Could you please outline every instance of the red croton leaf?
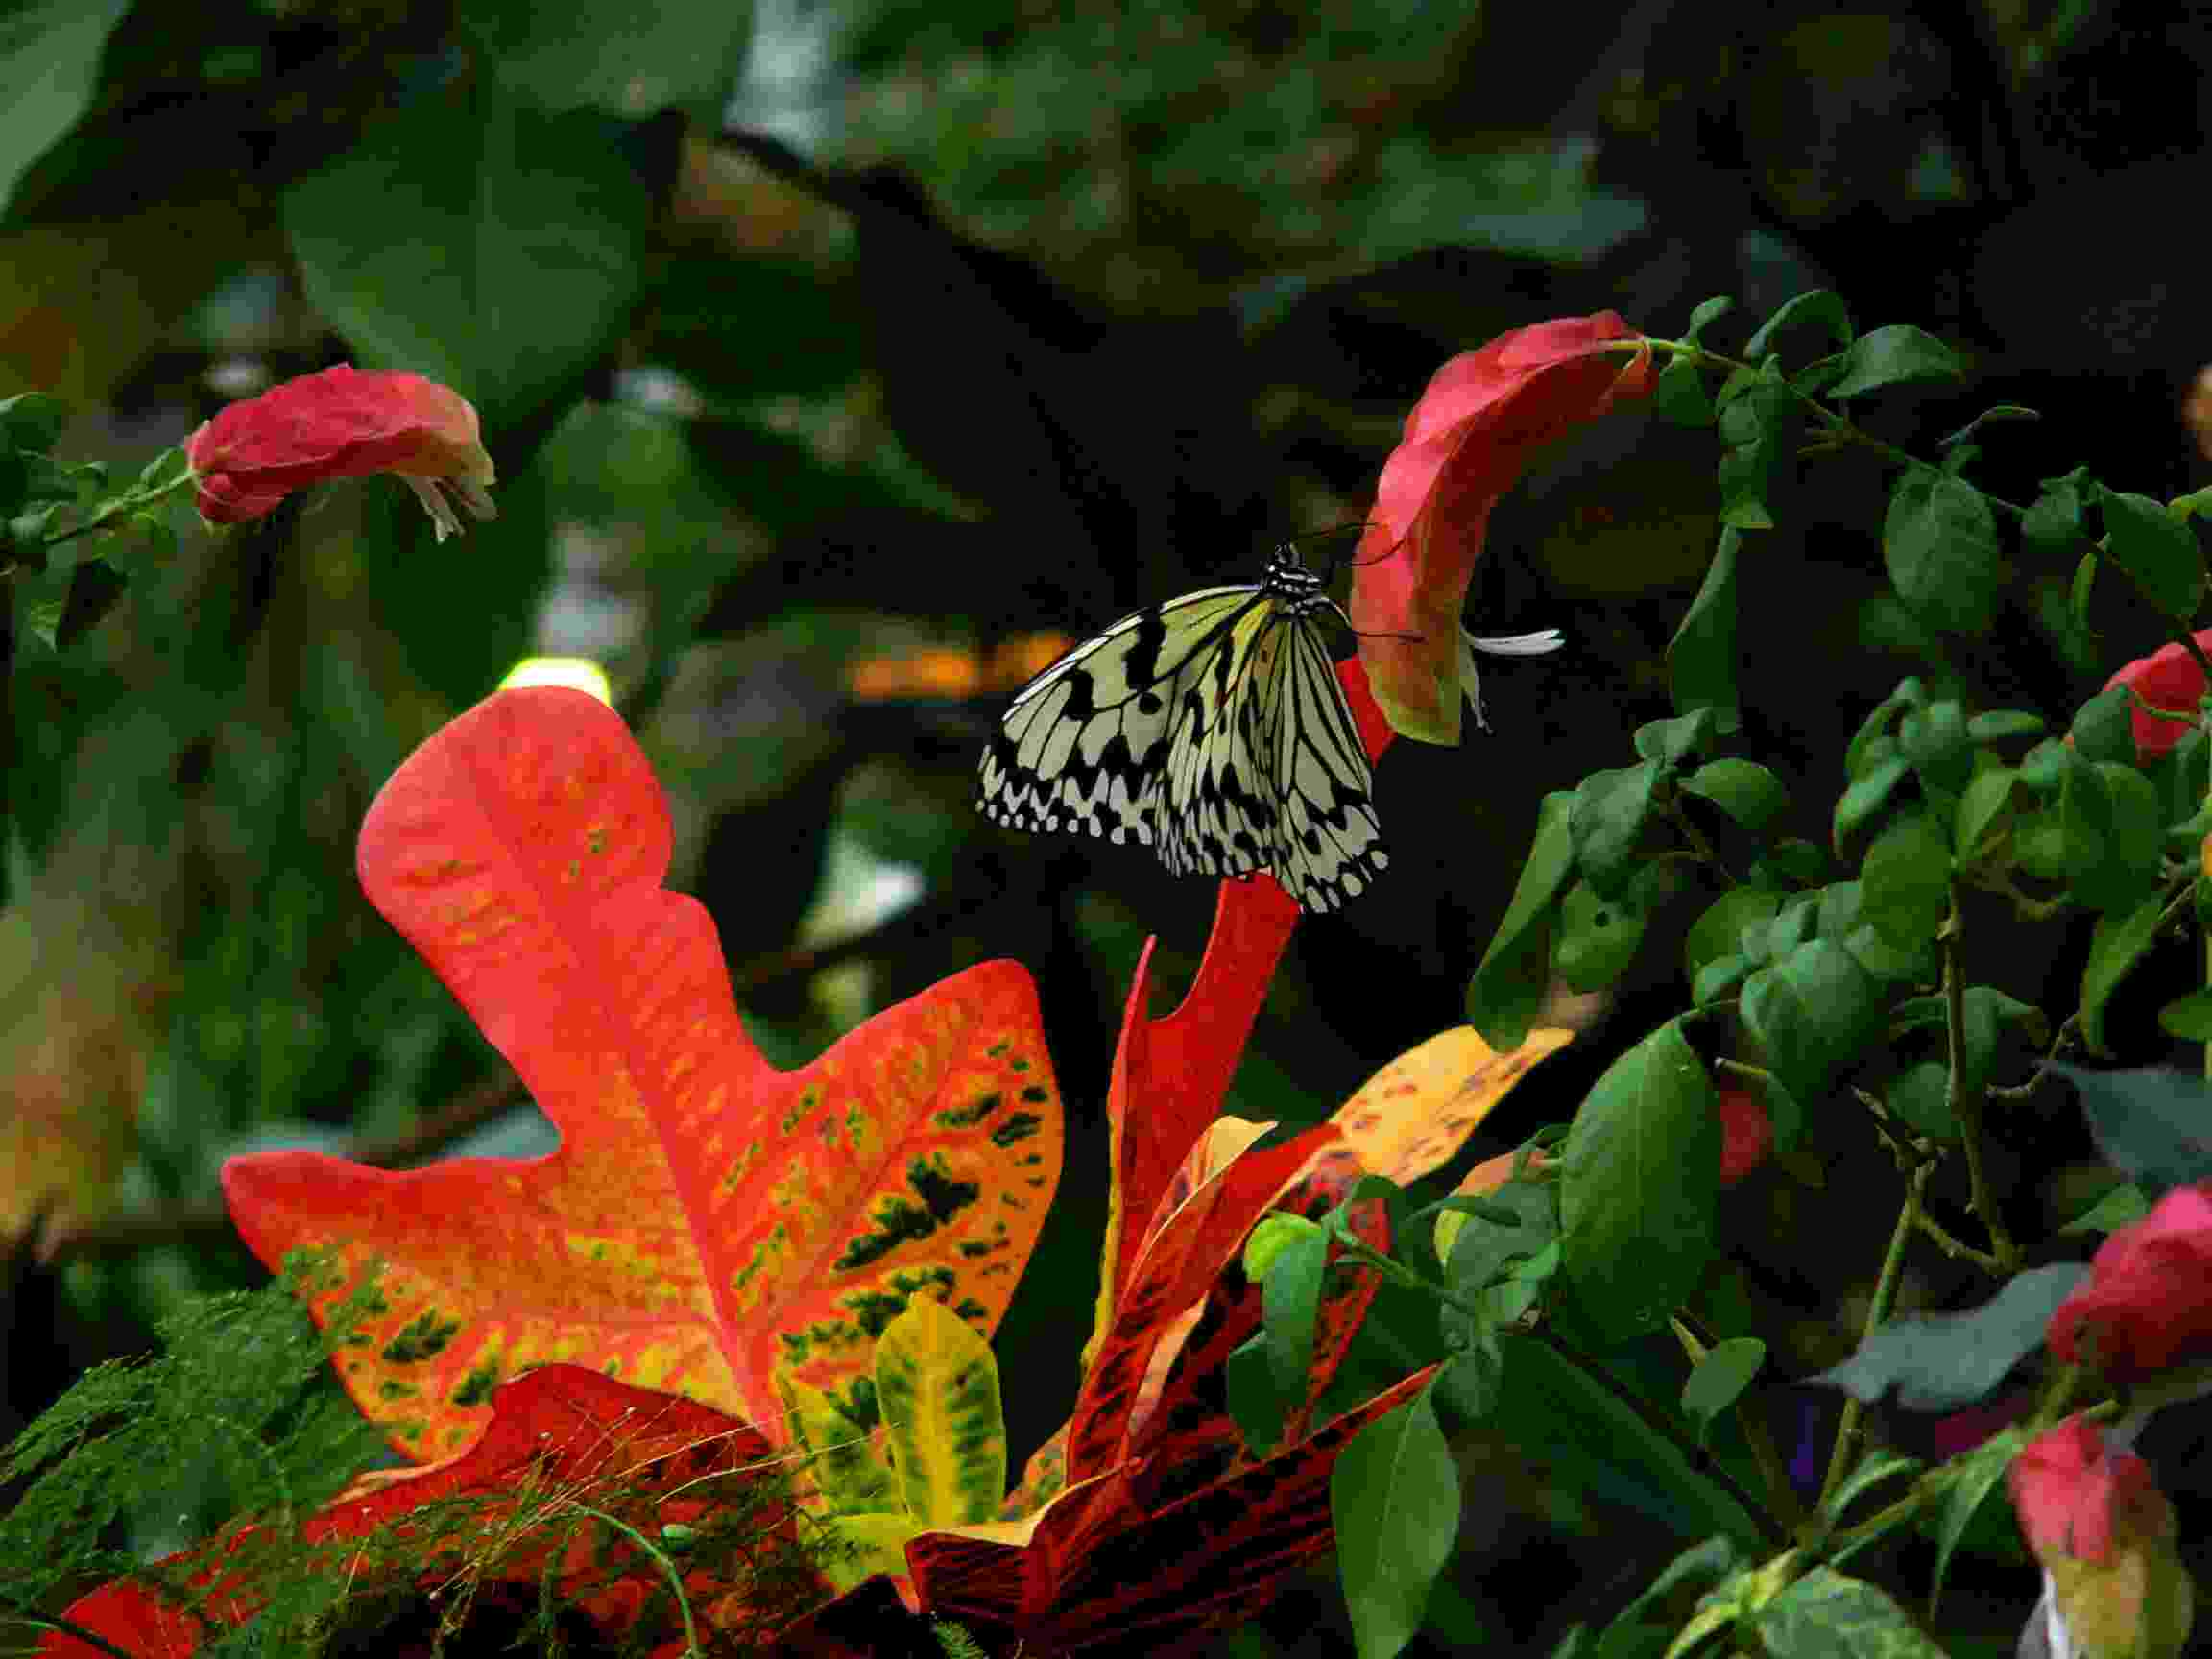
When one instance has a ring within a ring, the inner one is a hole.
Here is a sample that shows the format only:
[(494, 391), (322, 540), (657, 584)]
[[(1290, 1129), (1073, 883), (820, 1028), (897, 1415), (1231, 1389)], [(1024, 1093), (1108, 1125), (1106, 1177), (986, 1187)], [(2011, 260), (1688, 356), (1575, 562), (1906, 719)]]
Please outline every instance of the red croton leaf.
[[(446, 1586), (475, 1559), (486, 1581), (536, 1585), (551, 1573), (556, 1588), (609, 1629), (628, 1630), (665, 1585), (657, 1565), (639, 1553), (636, 1570), (606, 1583), (605, 1530), (573, 1525), (581, 1503), (616, 1515), (651, 1537), (665, 1526), (745, 1520), (760, 1537), (781, 1540), (783, 1574), (797, 1562), (796, 1514), (771, 1486), (748, 1487), (748, 1476), (774, 1459), (768, 1441), (756, 1429), (695, 1402), (637, 1389), (580, 1367), (549, 1364), (493, 1389), (489, 1426), (469, 1453), (430, 1468), (365, 1478), (300, 1527), (305, 1544), (362, 1538), (440, 1500), (482, 1496), (497, 1501), (453, 1512), (451, 1538), (425, 1523), (417, 1558), (444, 1560), (434, 1581)], [(65, 1616), (141, 1659), (186, 1659), (206, 1634), (200, 1622), (130, 1581), (117, 1581), (78, 1599)], [(785, 1623), (799, 1604), (828, 1593), (805, 1570), (769, 1584), (736, 1581), (696, 1567), (683, 1580), (696, 1616), (724, 1630)], [(224, 1564), (258, 1534), (242, 1527), (194, 1581), (208, 1592), (199, 1610), (205, 1619), (241, 1625), (260, 1611), (249, 1575), (223, 1582)], [(63, 1634), (48, 1634), (42, 1645), (43, 1659), (106, 1659), (92, 1646)], [(349, 1551), (332, 1571), (358, 1574), (365, 1558)], [(509, 1545), (487, 1555), (487, 1539)]]
[[(499, 693), (433, 735), (386, 784), (363, 825), (358, 864), (369, 896), (439, 974), (563, 1133), (557, 1152), (538, 1160), (470, 1158), (397, 1173), (298, 1150), (232, 1159), (222, 1172), (231, 1214), (246, 1242), (272, 1267), (292, 1248), (325, 1245), (355, 1269), (378, 1258), (386, 1310), (338, 1363), (356, 1404), (417, 1461), (457, 1454), (482, 1432), (493, 1385), (527, 1365), (572, 1360), (733, 1412), (785, 1443), (776, 1374), (783, 1367), (872, 1421), (854, 1385), (866, 1376), (875, 1333), (925, 1286), (987, 1334), (1004, 1310), (1045, 1219), (1061, 1166), (1061, 1113), (1030, 977), (1014, 962), (983, 963), (873, 1019), (808, 1066), (783, 1073), (763, 1059), (739, 1024), (711, 922), (696, 901), (661, 890), (672, 835), (662, 796), (618, 715), (581, 692), (543, 686)], [(311, 1304), (320, 1319), (343, 1290)]]
[(291, 492), (334, 478), (392, 473), (408, 485), (433, 517), (439, 540), (463, 528), (454, 504), (479, 519), (495, 517), (487, 489), (496, 480), (493, 463), (481, 443), (477, 412), (454, 391), (419, 374), (397, 372), (361, 372), (341, 365), (283, 382), (258, 396), (229, 405), (195, 431), (184, 446), (202, 517), (210, 524), (239, 523), (266, 516)]
[(1407, 419), (1402, 441), (1384, 464), (1368, 525), (1355, 558), (1349, 613), (1376, 698), (1396, 732), (1427, 741), (1454, 745), (1459, 740), (1463, 685), (1462, 607), (1492, 507), (1527, 468), (1537, 449), (1653, 384), (1648, 346), (1627, 356), (1606, 344), (1638, 335), (1616, 313), (1608, 311), (1518, 328), (1442, 365)]

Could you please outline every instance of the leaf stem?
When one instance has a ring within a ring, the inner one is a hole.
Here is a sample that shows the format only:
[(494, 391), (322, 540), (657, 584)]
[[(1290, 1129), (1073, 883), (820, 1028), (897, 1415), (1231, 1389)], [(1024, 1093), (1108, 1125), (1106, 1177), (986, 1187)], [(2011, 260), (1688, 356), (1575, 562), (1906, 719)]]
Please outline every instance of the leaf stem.
[[(1934, 1165), (1921, 1164), (1908, 1171), (1906, 1202), (1898, 1216), (1867, 1311), (1861, 1338), (1862, 1346), (1887, 1318), (1894, 1305), (1906, 1246), (1916, 1228), (1922, 1191)], [(1824, 1512), (1851, 1471), (1864, 1407), (1854, 1395), (1845, 1401), (1816, 1508)]]
[(1987, 1176), (1983, 1147), (1984, 1082), (1968, 1076), (1964, 1016), (1965, 975), (1959, 947), (1963, 929), (1957, 879), (1950, 882), (1950, 912), (1938, 934), (1942, 954), (1949, 1071), (1948, 1092), (1953, 1113), (1960, 1127), (1968, 1170), (1971, 1205), (1986, 1231), (2000, 1270), (2008, 1274), (2018, 1269), (2020, 1256), (2000, 1214)]

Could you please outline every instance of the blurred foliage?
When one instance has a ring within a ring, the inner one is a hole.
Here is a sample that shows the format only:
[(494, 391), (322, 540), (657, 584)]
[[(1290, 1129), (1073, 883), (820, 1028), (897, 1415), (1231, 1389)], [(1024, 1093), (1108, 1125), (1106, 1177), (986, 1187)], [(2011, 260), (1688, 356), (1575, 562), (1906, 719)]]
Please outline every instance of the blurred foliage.
[[(1442, 358), (1523, 322), (1610, 307), (1657, 331), (1722, 290), (1754, 317), (1813, 285), (1942, 334), (1975, 371), (1964, 394), (1898, 400), (1899, 439), (2003, 399), (2066, 414), (1991, 447), (1991, 490), (2084, 461), (2117, 486), (2167, 495), (2204, 479), (2174, 411), (2202, 354), (2182, 301), (2200, 276), (2172, 212), (2201, 181), (2210, 21), (2134, 0), (1930, 7), (1317, 6), (1249, 0), (1085, 7), (600, 0), (23, 0), (0, 17), (0, 392), (51, 391), (71, 412), (56, 453), (132, 470), (236, 395), (340, 360), (433, 373), (476, 402), (500, 471), (499, 520), (443, 549), (389, 481), (326, 488), (223, 538), (188, 521), (79, 549), (117, 579), (112, 611), (58, 651), (33, 626), (65, 602), (74, 566), (13, 567), (3, 660), (9, 926), (0, 935), (9, 1134), (64, 1138), (55, 1188), (0, 1206), (26, 1237), (11, 1294), (54, 1338), (10, 1348), (0, 1428), (49, 1399), (73, 1368), (132, 1346), (177, 1294), (251, 1282), (214, 1205), (220, 1160), (244, 1145), (316, 1140), (397, 1164), (434, 1156), (516, 1101), (496, 1058), (358, 893), (350, 843), (370, 796), (413, 744), (535, 650), (599, 658), (676, 799), (685, 885), (714, 909), (750, 1025), (781, 1060), (810, 1054), (853, 1018), (987, 955), (1015, 955), (1038, 975), (1072, 1122), (1068, 1193), (1000, 1342), (1039, 1358), (1013, 1420), (1017, 1455), (1062, 1413), (1075, 1375), (1067, 1309), (1089, 1307), (1103, 1177), (1100, 1099), (1135, 948), (1155, 930), (1171, 990), (1192, 972), (1211, 897), (1137, 852), (991, 830), (970, 809), (974, 759), (998, 698), (852, 702), (853, 659), (1094, 628), (1135, 605), (1256, 566), (1270, 540), (1356, 521), (1411, 399)], [(1714, 490), (1677, 434), (1623, 418), (1575, 442), (1500, 509), (1471, 605), (1485, 633), (1562, 625), (1570, 650), (1496, 675), (1493, 733), (1453, 753), (1399, 743), (1378, 774), (1393, 877), (1352, 909), (1306, 924), (1230, 1104), (1249, 1116), (1315, 1121), (1382, 1061), (1446, 1024), (1507, 899), (1543, 791), (1570, 785), (1665, 704), (1662, 646), (1714, 539)], [(1767, 745), (1814, 761), (1900, 671), (1882, 648), (1878, 549), (1823, 530), (1818, 499), (1788, 503), (1788, 551), (1743, 573), (1745, 711)], [(2009, 702), (2062, 706), (2087, 670), (2057, 579), (2032, 578), (1963, 669)], [(1527, 1122), (1563, 1118), (1614, 1049), (1591, 1041), (1529, 1094)], [(1542, 1629), (1540, 1575), (1438, 1618)]]

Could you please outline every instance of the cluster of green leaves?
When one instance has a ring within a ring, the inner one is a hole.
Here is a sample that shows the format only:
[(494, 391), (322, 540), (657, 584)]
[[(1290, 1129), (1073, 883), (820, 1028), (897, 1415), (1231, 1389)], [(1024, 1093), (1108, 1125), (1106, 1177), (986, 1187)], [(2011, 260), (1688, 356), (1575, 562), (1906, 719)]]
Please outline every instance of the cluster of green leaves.
[(184, 483), (186, 474), (180, 452), (166, 449), (150, 462), (131, 487), (110, 491), (107, 467), (96, 460), (67, 465), (53, 455), (66, 418), (60, 403), (42, 394), (25, 393), (0, 400), (0, 565), (13, 581), (47, 579), (48, 593), (24, 608), (28, 632), (47, 652), (68, 649), (115, 607), (126, 586), (125, 565), (135, 557), (156, 557), (175, 547), (175, 531), (157, 505)]
[[(1680, 940), (1680, 1010), (1625, 1050), (1503, 1190), (1417, 1208), (1388, 1182), (1364, 1182), (1356, 1197), (1390, 1207), (1390, 1254), (1361, 1246), (1336, 1212), (1316, 1225), (1274, 1217), (1247, 1263), (1265, 1282), (1264, 1327), (1231, 1368), (1232, 1404), (1248, 1437), (1265, 1442), (1305, 1362), (1325, 1274), (1368, 1271), (1382, 1282), (1368, 1327), (1387, 1330), (1399, 1364), (1436, 1366), (1420, 1398), (1365, 1430), (1335, 1469), (1342, 1574), (1363, 1656), (1393, 1653), (1419, 1624), (1459, 1511), (1445, 1422), (1491, 1427), (1543, 1455), (1561, 1435), (1513, 1404), (1537, 1388), (1585, 1449), (1553, 1466), (1575, 1485), (1615, 1489), (1695, 1545), (1599, 1635), (1577, 1628), (1562, 1651), (1680, 1652), (1727, 1637), (1771, 1653), (1937, 1650), (1891, 1592), (1838, 1571), (1850, 1555), (1897, 1526), (1927, 1524), (1938, 1544), (1935, 1587), (2026, 1433), (2016, 1429), (1934, 1469), (1857, 1446), (1859, 1407), (1892, 1395), (1910, 1410), (1950, 1410), (1989, 1398), (2041, 1344), (2052, 1311), (2084, 1271), (2067, 1264), (2024, 1271), (1983, 1167), (1987, 1113), (2049, 1077), (2069, 1042), (2102, 1050), (2112, 994), (2161, 931), (2184, 918), (2211, 819), (2200, 721), (2165, 755), (2137, 755), (2134, 695), (2120, 684), (2084, 703), (2061, 735), (2032, 709), (1976, 709), (1939, 642), (1988, 626), (2007, 578), (2005, 519), (2024, 541), (2077, 561), (2067, 619), (2081, 634), (2097, 571), (2114, 565), (2180, 631), (2206, 589), (2188, 498), (2169, 506), (2106, 489), (2080, 471), (2049, 481), (2027, 509), (1993, 499), (1966, 476), (1979, 428), (2027, 412), (1999, 407), (1947, 440), (1934, 466), (1863, 432), (1837, 405), (1883, 388), (1957, 375), (1949, 349), (1907, 325), (1856, 334), (1836, 297), (1815, 292), (1783, 306), (1731, 361), (1698, 344), (1726, 302), (1702, 305), (1656, 388), (1665, 415), (1719, 428), (1719, 531), (1712, 563), (1668, 651), (1675, 715), (1635, 731), (1632, 760), (1546, 797), (1513, 900), (1469, 988), (1469, 1018), (1501, 1051), (1522, 1044), (1554, 980), (1583, 992), (1618, 985), (1654, 936)], [(1786, 461), (1846, 445), (1872, 448), (1895, 469), (1879, 515), (1889, 600), (1929, 646), (1930, 674), (1906, 677), (1859, 723), (1817, 819), (1782, 774), (1744, 750), (1738, 691), (1737, 579)], [(1721, 1099), (1730, 1089), (1764, 1104), (1785, 1170), (1812, 1170), (1848, 1136), (1873, 1134), (1899, 1168), (1897, 1231), (1855, 1357), (1818, 1379), (1853, 1397), (1813, 1514), (1806, 1515), (1748, 1399), (1768, 1353), (1750, 1303), (1720, 1255)], [(2092, 1127), (2122, 1183), (2073, 1227), (2109, 1231), (2175, 1182), (2212, 1172), (2191, 1115), (2212, 1097), (2195, 1078), (2109, 1072), (2087, 1088)], [(2008, 906), (2022, 926), (2093, 926), (2086, 968), (2053, 1008), (1978, 981), (1961, 945), (1971, 903)], [(1898, 1262), (1916, 1234), (1981, 1268), (1995, 1287), (1985, 1306), (1949, 1317), (1893, 1318)], [(1921, 1205), (1928, 1178), (1961, 1154), (1984, 1240), (1955, 1238)], [(1820, 327), (1835, 349), (1792, 373), (1769, 348), (1780, 330)], [(2164, 1010), (2170, 1031), (2212, 1035), (2212, 998), (2200, 993)], [(2032, 1045), (2025, 1080), (2003, 1075), (2009, 1034)], [(1887, 1506), (1847, 1524), (1847, 1511), (1880, 1485)], [(1789, 831), (1825, 820), (1826, 845)]]

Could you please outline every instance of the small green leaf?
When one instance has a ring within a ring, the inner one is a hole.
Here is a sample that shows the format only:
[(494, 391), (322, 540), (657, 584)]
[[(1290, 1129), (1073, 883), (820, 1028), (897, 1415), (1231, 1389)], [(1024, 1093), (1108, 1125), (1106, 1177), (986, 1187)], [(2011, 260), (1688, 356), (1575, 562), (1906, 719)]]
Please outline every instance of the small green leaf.
[(2110, 910), (2098, 919), (2083, 974), (2080, 1016), (2082, 1034), (2093, 1052), (2104, 1052), (2103, 1018), (2106, 1004), (2123, 978), (2150, 948), (2164, 905), (2163, 896), (2154, 892), (2129, 911)]
[(1937, 1557), (1930, 1592), (1930, 1607), (1932, 1612), (1940, 1597), (1949, 1562), (1974, 1515), (2001, 1479), (2027, 1439), (2025, 1430), (2010, 1427), (1951, 1464), (1936, 1530)]
[(2101, 496), (2106, 530), (2107, 552), (2113, 561), (2131, 576), (2155, 607), (2179, 623), (2190, 622), (2202, 601), (2205, 583), (2203, 561), (2192, 529), (2170, 515), (2161, 503), (2143, 495), (2106, 491)]
[(2171, 1035), (2190, 1042), (2212, 1042), (2212, 989), (2200, 989), (2161, 1007), (2158, 1017), (2159, 1025)]
[(2212, 1084), (2200, 1075), (2160, 1068), (2096, 1072), (2058, 1063), (2052, 1069), (2077, 1087), (2095, 1142), (2106, 1161), (2140, 1185), (2153, 1201), (2174, 1188), (2212, 1178)]
[(1953, 852), (1961, 862), (1973, 859), (1992, 828), (2008, 809), (2017, 782), (2017, 775), (2012, 769), (2000, 767), (1981, 772), (1967, 785), (1954, 818)]
[(1743, 356), (1754, 362), (1764, 359), (1780, 331), (1793, 322), (1813, 323), (1822, 329), (1824, 340), (1848, 348), (1854, 340), (1854, 331), (1842, 298), (1831, 290), (1814, 290), (1796, 295), (1778, 307), (1744, 345)]
[(1662, 370), (1652, 390), (1651, 400), (1655, 413), (1670, 423), (1687, 427), (1705, 427), (1713, 424), (1717, 414), (1716, 405), (1707, 391), (1696, 364), (1688, 358), (1676, 358)]
[(79, 564), (71, 573), (67, 594), (54, 628), (52, 643), (56, 650), (67, 652), (115, 609), (129, 586), (126, 579), (102, 559), (90, 559)]
[(1702, 707), (1669, 719), (1647, 723), (1636, 730), (1632, 742), (1640, 757), (1674, 765), (1716, 737), (1731, 735), (1740, 729), (1740, 715), (1732, 706)]
[(1756, 1338), (1737, 1337), (1716, 1344), (1697, 1361), (1682, 1389), (1681, 1404), (1684, 1413), (1705, 1427), (1735, 1403), (1752, 1382), (1766, 1359), (1766, 1344)]
[(1910, 325), (1890, 325), (1875, 329), (1855, 341), (1844, 353), (1844, 377), (1829, 388), (1828, 397), (1846, 398), (1887, 386), (1905, 383), (1962, 379), (1965, 371), (1955, 353), (1939, 340)]
[(1272, 1262), (1262, 1286), (1262, 1308), (1270, 1362), (1274, 1366), (1277, 1393), (1287, 1398), (1303, 1398), (1312, 1361), (1315, 1328), (1329, 1245), (1328, 1237), (1317, 1228), (1310, 1234), (1288, 1240)]
[(1843, 855), (1849, 837), (1886, 805), (1896, 787), (1909, 774), (1911, 767), (1900, 754), (1881, 761), (1852, 783), (1839, 800), (1834, 816), (1833, 841), (1839, 856)]
[[(1754, 974), (1745, 983), (1740, 1006), (1743, 1022), (1767, 1050), (1769, 1067), (1795, 1098), (1811, 1101), (1822, 1095), (1841, 1070), (1881, 1035), (1884, 1000), (1877, 981), (1839, 942), (1825, 937), (1811, 939)], [(1777, 1119), (1777, 1140), (1783, 1140)]]
[(1884, 528), (1884, 555), (1893, 589), (1910, 612), (1936, 628), (1969, 636), (1984, 633), (1992, 626), (2002, 571), (1994, 518), (1986, 497), (1967, 482), (1918, 466), (1908, 469), (1895, 484)]
[(1712, 801), (1747, 831), (1757, 835), (1788, 805), (1788, 789), (1772, 772), (1751, 761), (1730, 757), (1710, 762), (1681, 781), (1682, 791)]
[(2150, 1212), (2150, 1201), (2140, 1186), (2130, 1181), (2120, 1181), (2102, 1195), (2089, 1210), (2057, 1229), (2061, 1235), (2110, 1234), (2136, 1222)]
[(1575, 991), (1596, 991), (1613, 983), (1633, 960), (1646, 927), (1646, 910), (1620, 901), (1603, 899), (1584, 881), (1569, 887), (1561, 902), (1557, 935), (1552, 957), (1553, 970)]
[(1952, 451), (1962, 445), (1970, 446), (1969, 440), (1985, 424), (2004, 422), (2032, 421), (2041, 419), (2038, 411), (2019, 405), (1996, 404), (1977, 415), (1966, 426), (1939, 441), (1939, 447)]
[(1669, 1022), (1621, 1056), (1593, 1088), (1575, 1116), (1563, 1161), (1560, 1194), (1566, 1273), (1579, 1304), (1602, 1332), (1621, 1339), (1656, 1328), (1692, 1293), (1710, 1258), (1713, 1221), (1719, 1189), (1720, 1140), (1718, 1101), (1702, 1063), (1674, 1022)]
[(1739, 885), (1717, 897), (1691, 926), (1686, 934), (1684, 948), (1684, 976), (1695, 978), (1705, 966), (1739, 952), (1742, 934), (1746, 927), (1768, 923), (1781, 906), (1781, 896), (1769, 889)]
[(1551, 922), (1555, 899), (1570, 878), (1575, 862), (1569, 817), (1575, 796), (1562, 790), (1544, 796), (1531, 847), (1505, 914), (1468, 987), (1467, 1017), (1487, 1044), (1502, 1053), (1509, 1051), (1524, 1043), (1545, 992), (1549, 974)]
[(1864, 1404), (1877, 1404), (1893, 1388), (1900, 1406), (1914, 1411), (1951, 1411), (1985, 1399), (2022, 1358), (2041, 1347), (2051, 1314), (2088, 1272), (2084, 1263), (2060, 1263), (2016, 1274), (1988, 1304), (1965, 1312), (1904, 1316), (1890, 1320), (1871, 1333), (1850, 1358), (1807, 1380), (1840, 1388)]
[(1967, 734), (1970, 741), (1978, 745), (1986, 745), (2020, 737), (2039, 737), (2046, 730), (2046, 722), (2039, 716), (2023, 710), (1996, 710), (1973, 716), (1967, 723)]
[(1419, 1629), (1432, 1584), (1450, 1553), (1459, 1525), (1461, 1500), (1455, 1469), (1427, 1389), (1366, 1426), (1345, 1445), (1331, 1475), (1331, 1500), (1340, 1575), (1359, 1659), (1391, 1659)]
[(1944, 1649), (1921, 1631), (1909, 1613), (1883, 1590), (1823, 1565), (1815, 1566), (1764, 1604), (1756, 1614), (1758, 1643), (1768, 1659), (1945, 1659)]
[(1960, 1131), (1950, 1103), (1947, 1069), (1940, 1064), (1930, 1062), (1908, 1068), (1893, 1080), (1887, 1094), (1887, 1105), (1915, 1132), (1938, 1140), (1956, 1140)]
[(1687, 343), (1697, 344), (1705, 328), (1734, 309), (1735, 301), (1731, 296), (1721, 295), (1709, 298), (1698, 304), (1692, 312), (1684, 338)]
[(1755, 882), (1811, 887), (1827, 879), (1832, 871), (1828, 854), (1815, 843), (1799, 838), (1788, 838), (1773, 845), (1753, 868), (1750, 878)]
[(2126, 685), (2112, 685), (2083, 704), (2071, 722), (2070, 733), (2076, 754), (2093, 761), (2131, 762), (2135, 755), (2130, 698)]
[(1675, 708), (1686, 712), (1703, 707), (1735, 707), (1738, 702), (1737, 624), (1738, 620), (1737, 560), (1742, 532), (1734, 524), (1721, 528), (1717, 546), (1698, 592), (1666, 650), (1670, 689)]
[(1742, 982), (1751, 970), (1753, 964), (1742, 953), (1733, 953), (1711, 960), (1699, 968), (1693, 976), (1693, 1004), (1701, 1007), (1707, 1005)]
[(1963, 711), (1957, 700), (1939, 699), (1907, 714), (1899, 725), (1899, 748), (1914, 768), (1926, 789), (1956, 795), (1964, 790), (1973, 775), (1974, 756)]
[(1223, 1363), (1228, 1411), (1244, 1442), (1257, 1456), (1271, 1452), (1282, 1436), (1285, 1421), (1298, 1402), (1284, 1395), (1276, 1382), (1276, 1369), (1267, 1334), (1262, 1331), (1232, 1351)]
[(1887, 942), (1901, 950), (1911, 950), (1934, 936), (1950, 909), (1950, 839), (1930, 812), (1912, 811), (1901, 815), (1876, 838), (1866, 853), (1862, 871), (1862, 915)]
[[(2085, 539), (2082, 525), (2085, 489), (2093, 493), (2097, 488), (2084, 467), (2063, 477), (2042, 480), (2039, 493), (2025, 513), (2022, 522), (2023, 537), (2031, 546), (2055, 559), (2073, 557)], [(2078, 572), (2077, 583), (2086, 580)]]
[(1725, 403), (1719, 417), (1719, 435), (1727, 446), (1717, 469), (1721, 498), (1720, 522), (1739, 529), (1769, 529), (1774, 523), (1766, 504), (1794, 415), (1789, 390), (1777, 380), (1759, 379)]
[(1569, 821), (1575, 862), (1586, 879), (1601, 893), (1619, 893), (1635, 870), (1638, 845), (1653, 809), (1653, 794), (1662, 770), (1661, 761), (1647, 760), (1638, 765), (1591, 773), (1575, 792)]

